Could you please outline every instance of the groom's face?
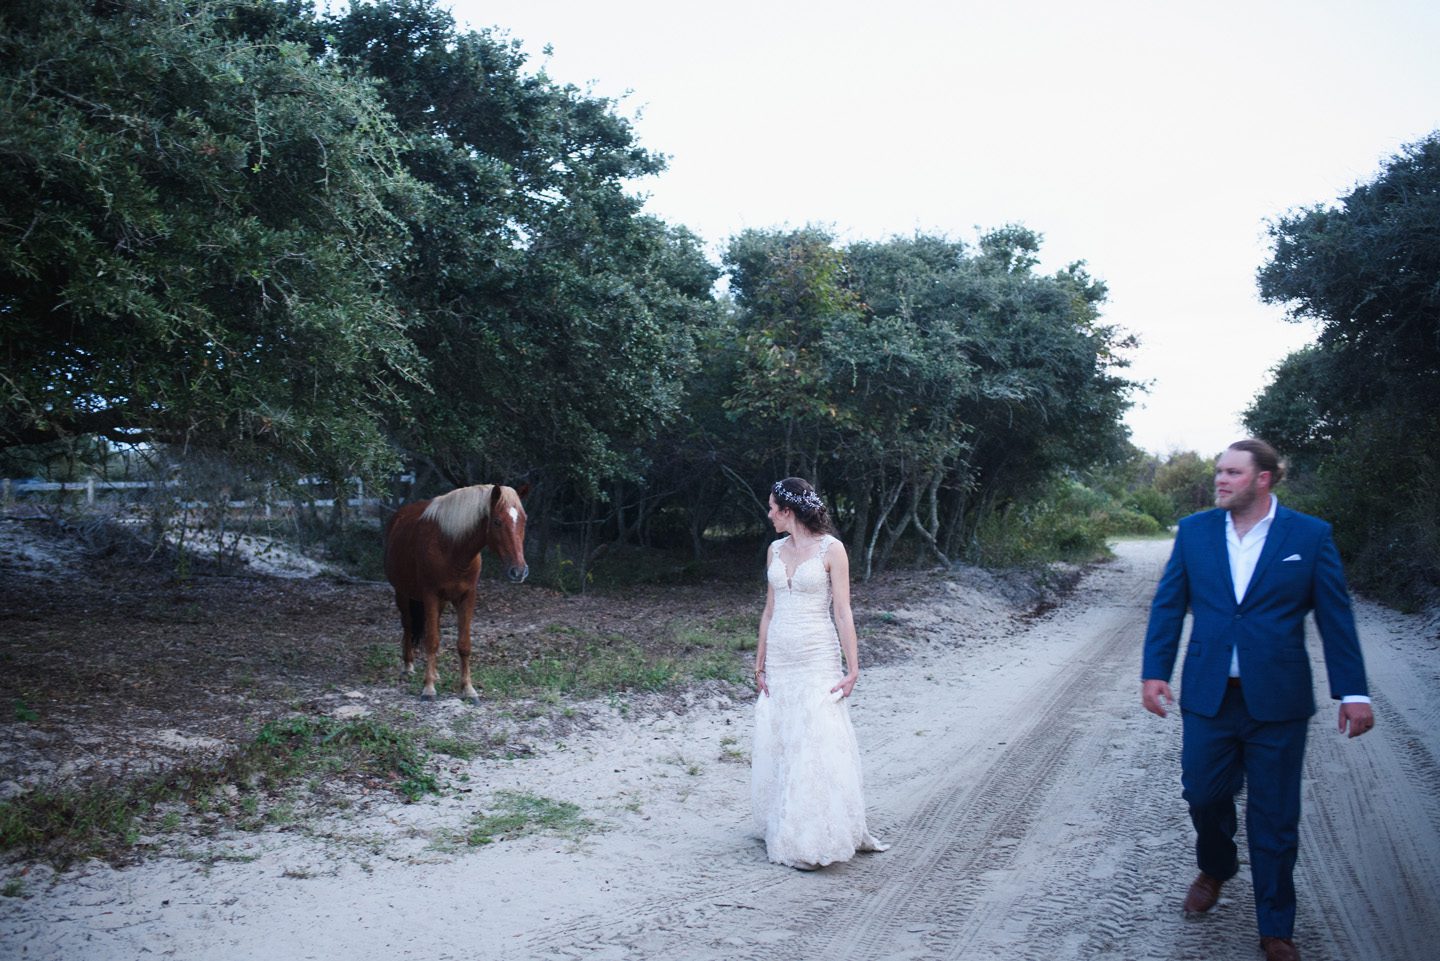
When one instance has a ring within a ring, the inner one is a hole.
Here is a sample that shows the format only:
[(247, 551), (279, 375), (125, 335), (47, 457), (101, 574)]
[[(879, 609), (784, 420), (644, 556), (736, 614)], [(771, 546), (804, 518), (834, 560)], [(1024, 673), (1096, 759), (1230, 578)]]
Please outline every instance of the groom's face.
[(1243, 450), (1227, 450), (1217, 461), (1214, 481), (1216, 506), (1229, 511), (1243, 512), (1250, 508), (1262, 493), (1261, 474), (1256, 471), (1253, 454)]

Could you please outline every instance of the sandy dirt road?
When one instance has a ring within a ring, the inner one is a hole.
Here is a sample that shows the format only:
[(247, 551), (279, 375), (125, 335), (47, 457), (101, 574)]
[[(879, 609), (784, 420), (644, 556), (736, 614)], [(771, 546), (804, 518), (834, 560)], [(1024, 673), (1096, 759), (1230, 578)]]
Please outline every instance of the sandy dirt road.
[[(965, 634), (864, 674), (852, 708), (864, 755), (871, 826), (893, 849), (809, 874), (771, 865), (751, 829), (748, 807), (748, 711), (717, 700), (681, 715), (635, 720), (616, 713), (597, 730), (523, 762), (476, 761), (470, 774), (488, 791), (514, 787), (579, 804), (598, 829), (579, 840), (531, 837), (460, 851), (435, 840), (476, 807), (476, 795), (386, 808), (312, 830), (228, 839), (225, 857), (163, 858), (121, 871), (98, 865), (50, 879), (29, 899), (0, 898), (0, 957), (13, 958), (681, 959), (1250, 959), (1259, 957), (1247, 865), (1209, 916), (1186, 921), (1177, 908), (1193, 872), (1190, 828), (1179, 793), (1179, 716), (1159, 719), (1140, 710), (1137, 671), (1149, 599), (1170, 544), (1151, 541), (1120, 544), (1117, 561), (1094, 569), (1061, 608), (1028, 623), (970, 606), (966, 617), (947, 618), (952, 587), (897, 618)], [(1368, 958), (1409, 961), (1435, 958), (1440, 938), (1440, 654), (1434, 622), (1358, 605), (1379, 726), (1363, 739), (1341, 739), (1327, 698), (1311, 727), (1302, 823), (1297, 944), (1308, 961)]]

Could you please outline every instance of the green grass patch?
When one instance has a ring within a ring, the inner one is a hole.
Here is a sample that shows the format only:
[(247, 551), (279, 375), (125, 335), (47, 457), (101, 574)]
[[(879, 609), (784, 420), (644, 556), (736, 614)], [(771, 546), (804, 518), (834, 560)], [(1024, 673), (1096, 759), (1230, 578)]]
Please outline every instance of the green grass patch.
[(755, 618), (732, 618), (709, 625), (677, 624), (669, 638), (649, 648), (617, 634), (594, 634), (576, 628), (554, 625), (547, 632), (552, 638), (547, 650), (518, 663), (471, 663), (475, 684), (490, 697), (547, 699), (559, 696), (594, 697), (627, 692), (659, 692), (677, 689), (695, 681), (715, 679), (743, 683), (747, 672), (743, 652), (755, 646)]
[(483, 751), (483, 745), (473, 740), (459, 738), (438, 736), (430, 738), (426, 741), (426, 748), (431, 752), (468, 761), (478, 756)]
[(183, 861), (193, 862), (211, 866), (224, 862), (233, 863), (252, 863), (260, 858), (259, 854), (239, 852), (228, 849), (222, 849), (199, 851), (187, 848), (178, 852), (177, 857)]
[(754, 650), (757, 646), (759, 615), (750, 614), (718, 618), (711, 622), (699, 623), (688, 622), (677, 625), (673, 631), (677, 643), (684, 646), (734, 651)]
[(360, 672), (366, 683), (380, 683), (393, 680), (401, 671), (401, 656), (398, 639), (394, 644), (370, 644), (364, 649), (360, 666)]
[[(620, 634), (598, 632), (556, 622), (542, 628), (538, 652), (527, 654), (478, 646), (471, 660), (472, 681), (488, 700), (532, 700), (558, 705), (563, 697), (593, 697), (632, 692), (661, 692), (675, 690), (698, 681), (719, 680), (743, 685), (749, 679), (748, 654), (755, 649), (758, 629), (757, 613), (703, 621), (683, 620), (670, 624), (660, 636), (643, 644)], [(388, 645), (373, 645), (363, 653), (359, 673), (369, 683), (392, 681), (399, 668), (395, 650)], [(458, 692), (459, 662), (453, 647), (442, 644), (436, 668), (436, 690), (442, 697)], [(404, 679), (404, 688), (417, 697), (424, 686), (422, 670)], [(469, 758), (471, 753), (452, 755)]]
[(474, 815), (465, 836), (466, 842), (472, 846), (486, 845), (498, 840), (506, 840), (537, 833), (552, 833), (573, 839), (596, 828), (595, 824), (582, 816), (577, 805), (523, 792), (501, 791), (495, 795), (494, 809), (488, 812), (482, 811)]
[(720, 618), (704, 623), (687, 622), (677, 625), (673, 630), (678, 657), (685, 666), (685, 673), (695, 680), (720, 680), (740, 684), (747, 683), (749, 676), (749, 661), (743, 654), (756, 650), (758, 638), (759, 614), (747, 614)]
[(297, 716), (267, 723), (257, 735), (253, 743), (240, 753), (236, 762), (241, 779), (252, 782), (257, 775), (276, 782), (316, 772), (332, 774), (359, 773), (382, 779), (410, 802), (439, 789), (434, 777), (427, 770), (427, 755), (416, 745), (414, 737), (373, 719), (338, 720), (326, 717)]
[(583, 697), (619, 691), (662, 691), (678, 680), (673, 665), (650, 658), (640, 646), (612, 638), (587, 638), (562, 650), (549, 651), (514, 665), (499, 664), (485, 665), (473, 669), (475, 683), (489, 695), (510, 698), (533, 698), (559, 694)]
[(304, 779), (362, 778), (381, 783), (411, 801), (439, 789), (428, 768), (428, 757), (411, 736), (371, 719), (341, 721), (326, 717), (295, 716), (266, 723), (251, 741), (217, 763), (185, 765), (142, 779), (113, 779), (84, 786), (39, 789), (0, 803), (0, 849), (48, 859), (62, 869), (73, 861), (93, 856), (119, 863), (136, 857), (135, 845), (142, 833), (171, 831), (181, 826), (173, 805), (184, 804), (191, 813), (219, 812), (235, 827), (257, 829), (267, 824), (288, 823), (296, 816), (287, 795)]
[(747, 763), (749, 759), (746, 753), (742, 750), (736, 737), (730, 736), (721, 737), (719, 760), (726, 763), (733, 763), (738, 764)]
[(163, 785), (107, 783), (80, 789), (39, 789), (0, 803), (0, 849), (15, 850), (28, 855), (48, 855), (61, 869), (77, 859), (91, 856), (102, 857), (118, 848), (131, 848), (139, 836), (138, 817), (149, 810), (165, 793)]

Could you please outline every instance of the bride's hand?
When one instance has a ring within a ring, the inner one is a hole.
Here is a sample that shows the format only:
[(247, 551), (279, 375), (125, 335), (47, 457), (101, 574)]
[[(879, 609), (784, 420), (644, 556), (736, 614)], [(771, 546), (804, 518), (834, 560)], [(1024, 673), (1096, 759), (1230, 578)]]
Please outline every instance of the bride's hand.
[(847, 675), (838, 683), (830, 689), (832, 693), (839, 691), (843, 692), (842, 697), (849, 698), (858, 679), (858, 671)]

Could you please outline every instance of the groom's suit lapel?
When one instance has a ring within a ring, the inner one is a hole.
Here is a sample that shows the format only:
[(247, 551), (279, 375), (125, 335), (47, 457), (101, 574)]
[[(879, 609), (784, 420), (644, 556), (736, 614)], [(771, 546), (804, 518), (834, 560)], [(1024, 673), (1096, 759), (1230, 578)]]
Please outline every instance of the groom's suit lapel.
[(1276, 561), (1292, 529), (1293, 519), (1292, 511), (1277, 505), (1277, 511), (1249, 584), (1244, 595), (1243, 603), (1248, 603), (1255, 597), (1265, 575)]
[(1231, 605), (1235, 604), (1233, 582), (1229, 562), (1229, 553), (1227, 539), (1226, 512), (1216, 508), (1211, 514), (1210, 529), (1207, 535), (1213, 549), (1208, 552), (1213, 567), (1212, 575), (1215, 579), (1221, 594)]

